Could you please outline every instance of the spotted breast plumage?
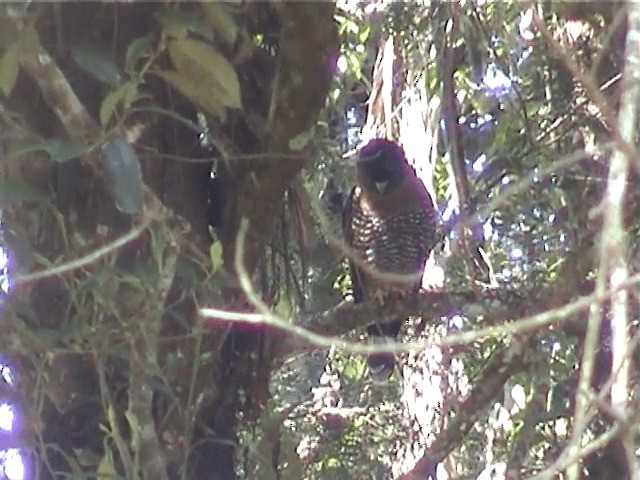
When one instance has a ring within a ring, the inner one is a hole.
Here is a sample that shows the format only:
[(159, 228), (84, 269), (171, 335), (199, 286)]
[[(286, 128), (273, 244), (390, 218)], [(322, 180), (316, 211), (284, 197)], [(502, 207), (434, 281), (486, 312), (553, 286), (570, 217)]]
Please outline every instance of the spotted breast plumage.
[[(427, 259), (436, 239), (436, 212), (430, 197), (424, 186), (406, 160), (403, 149), (394, 142), (379, 138), (371, 141), (359, 150), (357, 161), (357, 182), (346, 203), (343, 213), (343, 230), (345, 241), (351, 252), (349, 262), (355, 302), (382, 302), (384, 296), (394, 291), (402, 294), (419, 291)], [(394, 369), (394, 356), (390, 353), (377, 353), (369, 356), (368, 364), (371, 377), (376, 381), (386, 381)], [(367, 330), (370, 340), (379, 343), (395, 339), (404, 320), (398, 319), (391, 322), (370, 325)]]

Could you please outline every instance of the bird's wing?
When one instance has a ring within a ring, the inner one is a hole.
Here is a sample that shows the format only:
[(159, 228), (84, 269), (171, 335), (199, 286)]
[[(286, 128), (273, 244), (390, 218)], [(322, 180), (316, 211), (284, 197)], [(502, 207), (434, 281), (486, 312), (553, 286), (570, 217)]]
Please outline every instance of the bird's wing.
[[(357, 200), (357, 193), (358, 187), (356, 186), (351, 191), (345, 203), (342, 213), (342, 225), (344, 242), (347, 248), (352, 249), (354, 236), (353, 225), (353, 212), (354, 204)], [(352, 285), (353, 290), (354, 302), (359, 303), (364, 300), (364, 294), (360, 274), (360, 272), (352, 258), (352, 256), (356, 253), (352, 251), (350, 256), (348, 257), (348, 261)]]

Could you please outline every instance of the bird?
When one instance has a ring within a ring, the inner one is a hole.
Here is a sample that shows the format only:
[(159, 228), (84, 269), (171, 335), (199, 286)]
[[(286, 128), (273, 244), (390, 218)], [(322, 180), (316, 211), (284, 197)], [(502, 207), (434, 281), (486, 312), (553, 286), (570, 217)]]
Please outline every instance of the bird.
[[(401, 296), (419, 291), (427, 260), (436, 242), (437, 230), (437, 213), (432, 200), (424, 185), (407, 161), (403, 148), (395, 142), (382, 138), (374, 138), (358, 150), (356, 157), (356, 183), (347, 199), (343, 210), (342, 223), (344, 241), (349, 252), (348, 260), (353, 292), (354, 303), (373, 302), (379, 305), (384, 303), (385, 298), (395, 293)], [(394, 370), (395, 358), (391, 351), (370, 354), (367, 360), (370, 376), (375, 383), (383, 383), (389, 379)], [(387, 343), (395, 340), (405, 319), (398, 319), (388, 322), (371, 324), (366, 328), (371, 343)]]

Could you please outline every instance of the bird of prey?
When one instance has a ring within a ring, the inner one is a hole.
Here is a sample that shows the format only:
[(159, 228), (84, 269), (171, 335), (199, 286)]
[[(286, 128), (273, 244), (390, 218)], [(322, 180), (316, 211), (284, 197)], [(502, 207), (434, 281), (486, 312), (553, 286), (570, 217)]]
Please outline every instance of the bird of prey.
[[(349, 251), (349, 263), (355, 303), (365, 302), (384, 303), (384, 298), (394, 294), (402, 295), (419, 291), (426, 261), (436, 241), (437, 215), (430, 196), (407, 161), (403, 150), (397, 143), (377, 137), (360, 149), (356, 160), (357, 178), (356, 184), (346, 202), (342, 219), (344, 239)], [(371, 378), (377, 382), (385, 382), (394, 371), (394, 355), (390, 353), (377, 353), (369, 356), (367, 360)], [(397, 319), (390, 322), (371, 324), (367, 329), (370, 341), (377, 343), (394, 341), (405, 319)]]

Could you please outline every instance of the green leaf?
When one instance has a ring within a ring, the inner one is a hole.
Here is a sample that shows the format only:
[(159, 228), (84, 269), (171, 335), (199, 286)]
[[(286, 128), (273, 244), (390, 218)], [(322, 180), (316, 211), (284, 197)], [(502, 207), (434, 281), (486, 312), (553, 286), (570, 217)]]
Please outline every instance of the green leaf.
[(240, 86), (237, 74), (231, 63), (219, 52), (213, 47), (203, 42), (189, 39), (179, 39), (170, 42), (168, 48), (171, 59), (179, 72), (195, 79), (202, 77), (212, 84), (211, 92), (214, 96), (215, 103), (232, 108), (242, 108)]
[(19, 59), (18, 55), (19, 47), (19, 42), (15, 42), (8, 48), (0, 60), (0, 88), (4, 94), (4, 95), (9, 96), (15, 85), (17, 79), (19, 68)]
[(176, 21), (169, 15), (173, 12), (158, 12), (154, 14), (156, 18), (162, 26), (165, 35), (170, 38), (186, 38), (188, 29), (184, 23)]
[(222, 42), (228, 45), (234, 45), (236, 41), (238, 33), (238, 28), (234, 19), (228, 10), (228, 5), (218, 2), (207, 2), (202, 4), (204, 12), (205, 19), (219, 37)]
[(364, 44), (368, 40), (370, 33), (371, 29), (371, 25), (365, 25), (360, 27), (358, 34), (358, 42)]
[(161, 272), (163, 268), (163, 263), (165, 244), (159, 237), (159, 234), (154, 230), (149, 230), (150, 238), (151, 251), (155, 264), (155, 268), (157, 272)]
[(314, 125), (307, 131), (301, 132), (293, 138), (289, 140), (288, 146), (291, 150), (296, 151), (300, 151), (314, 138), (315, 130)]
[(274, 311), (280, 318), (285, 319), (290, 318), (293, 312), (293, 307), (289, 298), (285, 295), (281, 295), (281, 296), (278, 302), (274, 307)]
[(364, 377), (366, 369), (366, 364), (360, 357), (354, 357), (347, 360), (342, 371), (343, 375), (348, 379), (353, 380), (357, 380)]
[(179, 72), (166, 70), (162, 71), (154, 70), (153, 73), (161, 77), (188, 98), (210, 113), (216, 116), (221, 116), (223, 112), (222, 106), (215, 102), (212, 90), (213, 88), (211, 82), (208, 82), (206, 78), (189, 76)]
[(350, 72), (355, 75), (357, 79), (361, 78), (362, 72), (362, 62), (360, 56), (356, 52), (352, 51), (345, 52), (345, 57), (347, 60), (348, 67)]
[(134, 39), (128, 46), (125, 59), (125, 71), (130, 74), (134, 73), (137, 62), (142, 58), (150, 54), (152, 39), (151, 34)]
[(20, 33), (19, 46), (21, 55), (37, 55), (40, 51), (40, 44), (38, 34), (33, 27), (23, 29)]
[(212, 268), (212, 272), (214, 273), (220, 269), (223, 265), (223, 258), (222, 253), (223, 255), (222, 245), (220, 241), (216, 241), (211, 244), (210, 250), (210, 257)]
[(118, 104), (122, 102), (126, 108), (130, 105), (137, 92), (137, 82), (129, 81), (123, 84), (108, 94), (103, 101), (100, 108), (99, 115), (100, 122), (103, 127), (106, 127), (109, 121), (115, 112)]
[(137, 416), (130, 410), (125, 411), (125, 416), (128, 422), (132, 433), (131, 438), (131, 446), (134, 451), (138, 451), (140, 447), (140, 436), (143, 429), (141, 426)]
[(120, 73), (112, 57), (107, 53), (101, 50), (99, 46), (78, 45), (71, 48), (71, 55), (79, 66), (99, 80), (104, 82), (112, 86), (116, 86), (120, 83), (121, 79)]
[(177, 39), (183, 39), (187, 37), (188, 31), (192, 31), (205, 38), (211, 40), (213, 36), (213, 30), (211, 26), (205, 22), (201, 11), (195, 11), (189, 12), (168, 9), (155, 13), (154, 16), (163, 27), (164, 32), (167, 37)]
[(15, 156), (22, 155), (36, 151), (45, 151), (51, 158), (53, 160), (60, 163), (82, 156), (87, 150), (85, 146), (69, 140), (52, 139), (39, 142), (32, 143), (25, 147), (12, 152), (11, 156)]
[(112, 458), (112, 454), (109, 452), (103, 456), (98, 465), (97, 470), (97, 474), (98, 478), (116, 478), (118, 475)]

